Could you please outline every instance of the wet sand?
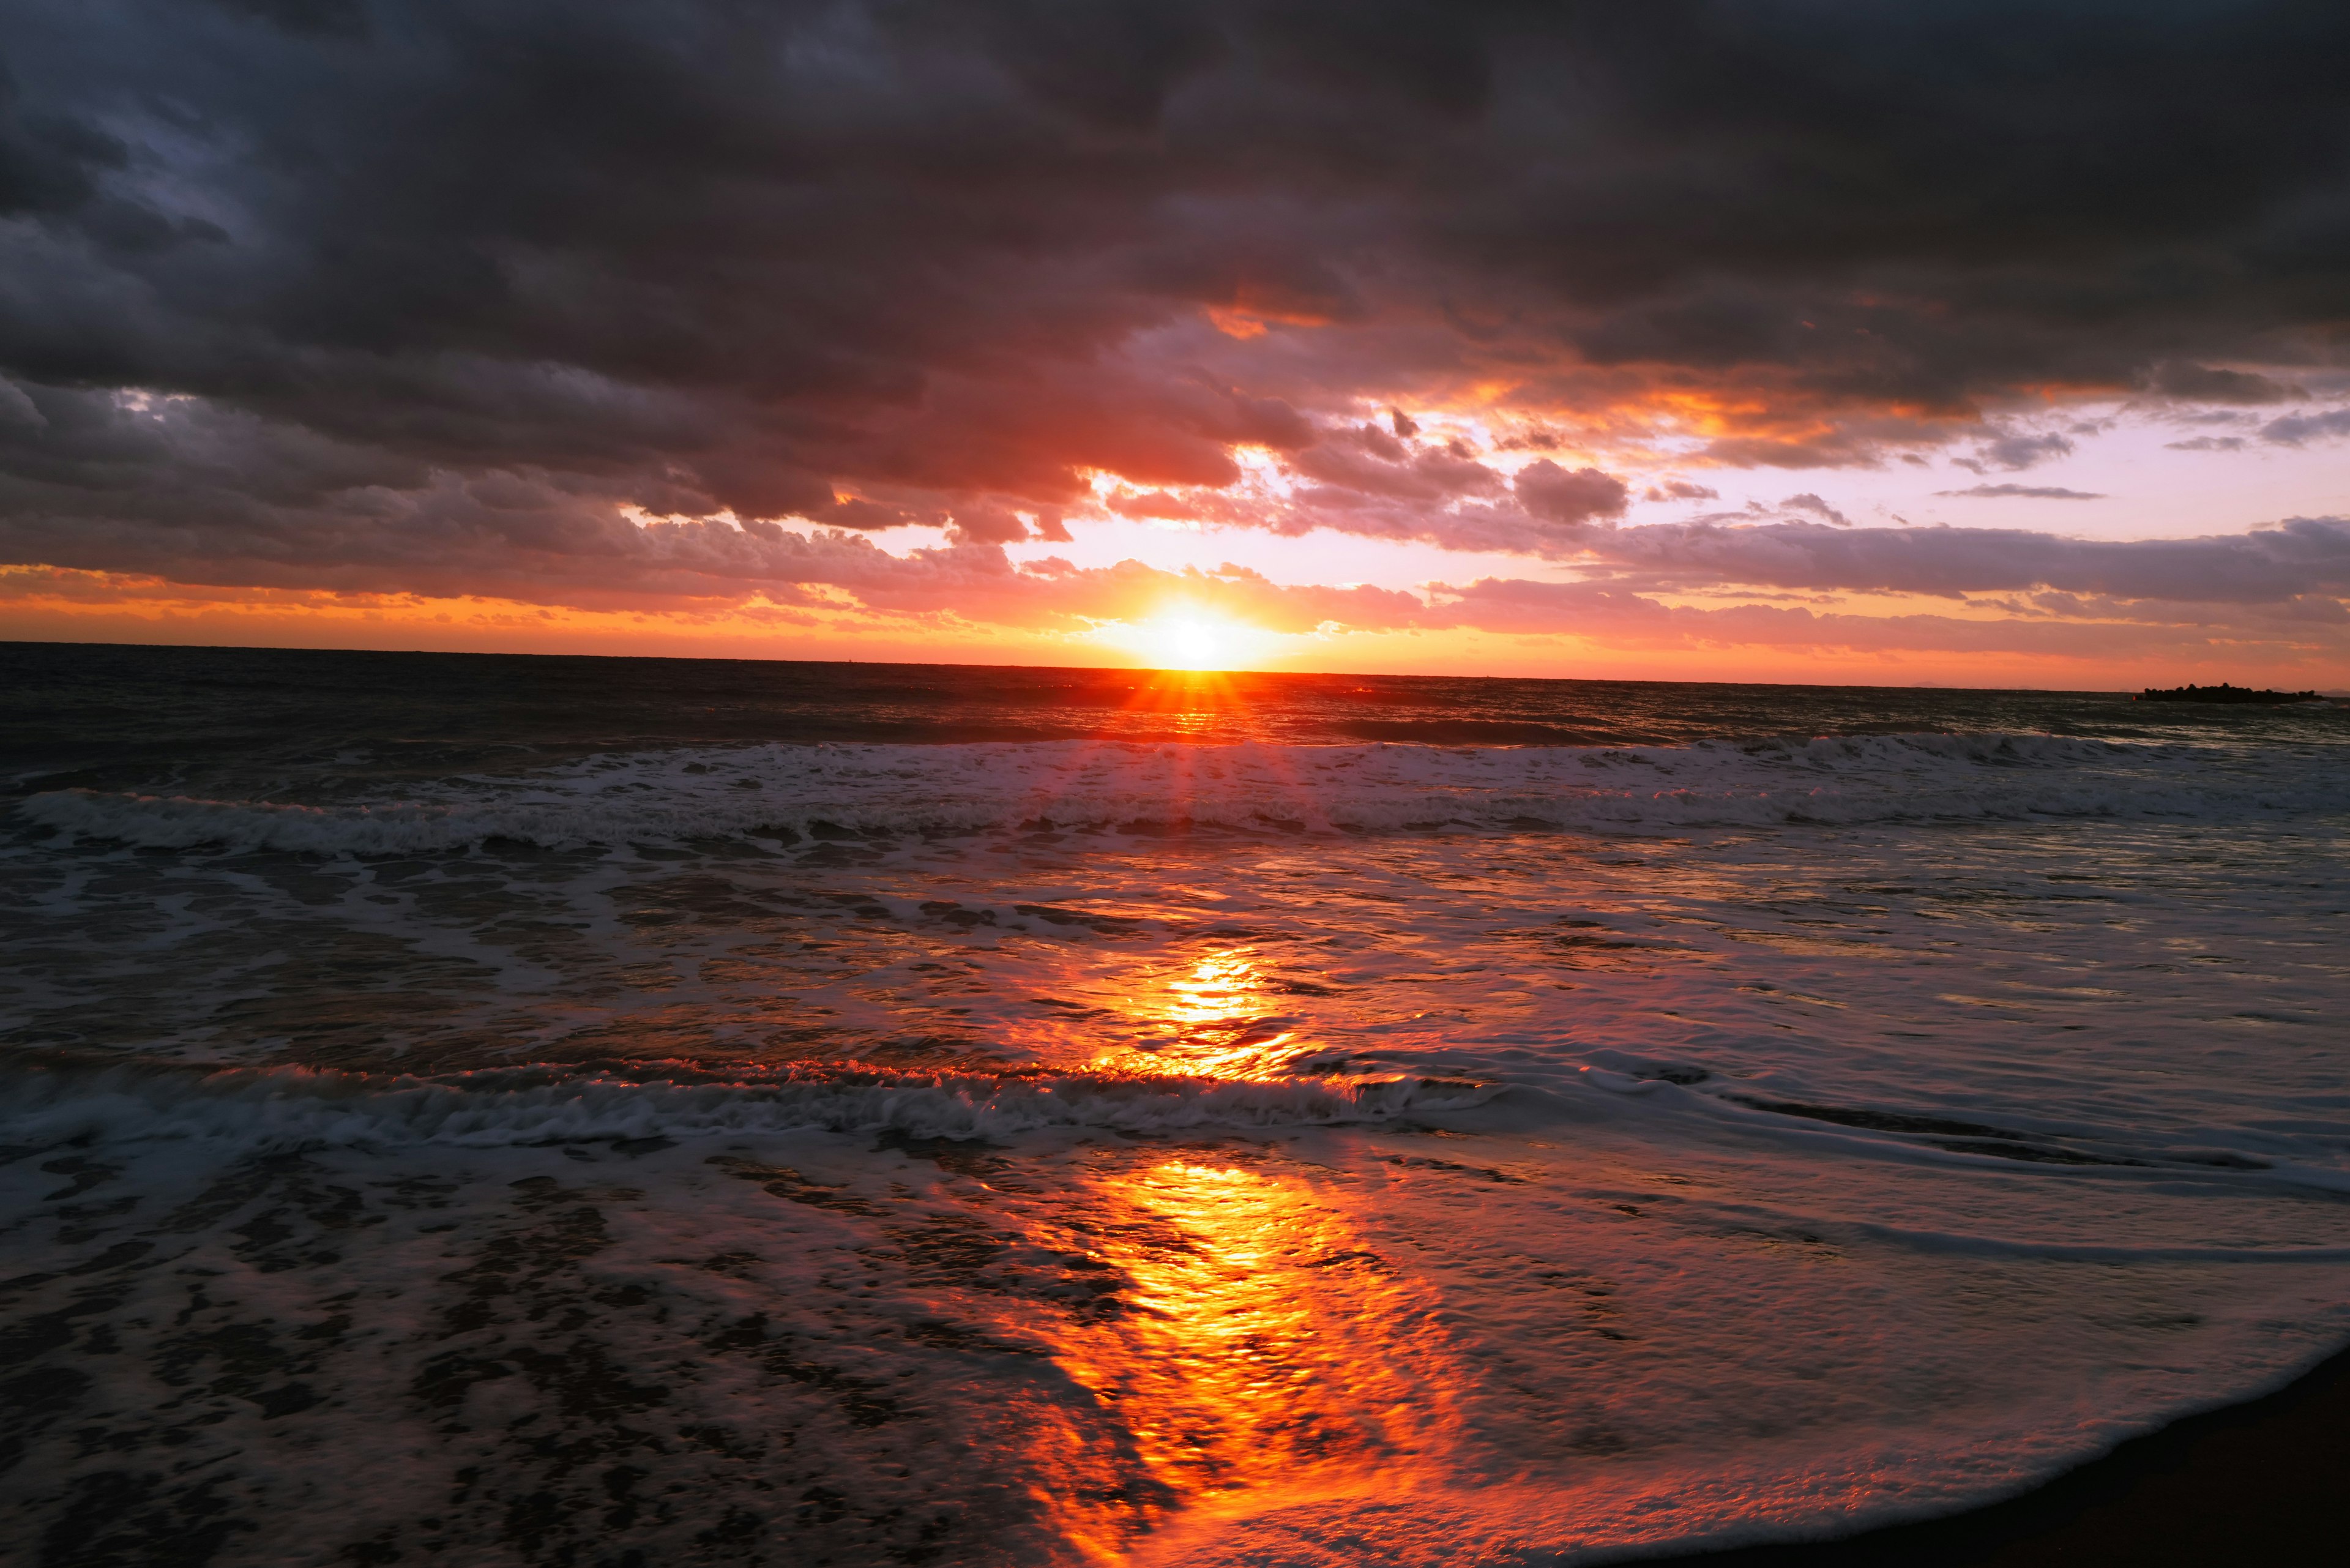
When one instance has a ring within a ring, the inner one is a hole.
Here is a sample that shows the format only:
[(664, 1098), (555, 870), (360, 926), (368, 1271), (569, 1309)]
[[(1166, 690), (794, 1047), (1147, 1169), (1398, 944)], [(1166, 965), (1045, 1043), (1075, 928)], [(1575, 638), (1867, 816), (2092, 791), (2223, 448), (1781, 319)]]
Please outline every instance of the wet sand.
[(2112, 1452), (2021, 1497), (1960, 1515), (1877, 1530), (1828, 1542), (1751, 1548), (1648, 1561), (1713, 1568), (2074, 1568), (2242, 1563), (2288, 1565), (2350, 1561), (2350, 1352), (2345, 1350), (2272, 1396), (2192, 1417), (2121, 1445)]

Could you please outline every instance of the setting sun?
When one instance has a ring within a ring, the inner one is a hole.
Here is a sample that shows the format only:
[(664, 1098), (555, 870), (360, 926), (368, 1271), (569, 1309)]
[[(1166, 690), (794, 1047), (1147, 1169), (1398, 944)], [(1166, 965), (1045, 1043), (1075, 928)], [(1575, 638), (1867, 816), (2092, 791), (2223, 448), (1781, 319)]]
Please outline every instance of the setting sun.
[(1250, 628), (1214, 617), (1187, 614), (1162, 617), (1133, 628), (1133, 645), (1138, 652), (1157, 668), (1193, 670), (1229, 670), (1249, 661), (1262, 635)]

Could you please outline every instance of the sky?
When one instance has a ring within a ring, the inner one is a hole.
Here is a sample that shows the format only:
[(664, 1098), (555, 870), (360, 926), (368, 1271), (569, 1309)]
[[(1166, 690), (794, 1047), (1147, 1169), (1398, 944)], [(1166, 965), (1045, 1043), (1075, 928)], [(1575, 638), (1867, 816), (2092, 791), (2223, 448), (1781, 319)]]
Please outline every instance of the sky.
[(1293, 0), (0, 0), (0, 639), (2113, 689), (2199, 680), (2350, 690), (2350, 6), (2229, 0), (1509, 4)]

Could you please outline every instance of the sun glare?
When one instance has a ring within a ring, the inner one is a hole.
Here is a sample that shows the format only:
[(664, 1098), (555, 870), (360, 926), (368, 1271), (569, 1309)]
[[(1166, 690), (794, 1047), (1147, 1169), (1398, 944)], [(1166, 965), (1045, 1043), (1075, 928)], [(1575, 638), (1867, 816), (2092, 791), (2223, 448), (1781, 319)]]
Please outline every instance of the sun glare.
[(1192, 670), (1229, 670), (1243, 658), (1243, 644), (1247, 639), (1246, 631), (1227, 622), (1200, 617), (1176, 617), (1151, 621), (1141, 627), (1140, 650), (1159, 668)]

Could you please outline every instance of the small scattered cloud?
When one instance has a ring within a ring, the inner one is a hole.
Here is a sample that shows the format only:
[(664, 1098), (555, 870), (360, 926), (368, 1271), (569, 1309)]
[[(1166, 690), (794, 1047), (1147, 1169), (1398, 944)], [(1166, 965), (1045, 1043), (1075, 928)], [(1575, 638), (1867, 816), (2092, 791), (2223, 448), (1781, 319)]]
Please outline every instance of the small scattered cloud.
[(1325, 504), (1349, 504), (1343, 497), (1375, 498), (1438, 507), (1460, 496), (1497, 493), (1503, 484), (1500, 474), (1450, 447), (1412, 449), (1377, 424), (1368, 423), (1329, 431), (1320, 443), (1289, 459), (1290, 472), (1322, 487), (1319, 498)]
[(1643, 499), (1652, 502), (1664, 502), (1680, 500), (1713, 500), (1719, 498), (1719, 493), (1712, 488), (1684, 481), (1673, 480), (1648, 487), (1643, 493)]
[(1815, 493), (1804, 493), (1788, 497), (1781, 504), (1783, 507), (1809, 513), (1840, 527), (1853, 526), (1851, 520)]
[(1629, 500), (1628, 487), (1620, 480), (1590, 467), (1569, 471), (1544, 458), (1518, 472), (1513, 487), (1521, 504), (1531, 514), (1558, 524), (1579, 525), (1621, 516)]
[(2003, 432), (1977, 443), (1974, 457), (1953, 459), (1955, 465), (1981, 474), (1994, 468), (2010, 472), (2021, 471), (2074, 452), (2075, 444), (2068, 436), (2055, 432), (2038, 433), (2012, 431)]
[(2037, 486), (2004, 483), (1980, 484), (1964, 489), (1936, 492), (1939, 496), (1956, 497), (2090, 501), (2108, 498), (2105, 493), (2083, 492), (2058, 486)]
[(950, 538), (960, 544), (997, 545), (1024, 541), (1031, 536), (1027, 521), (1007, 506), (983, 501), (956, 506), (948, 530)]
[(2260, 431), (2263, 440), (2272, 443), (2297, 446), (2309, 440), (2350, 435), (2350, 407), (2319, 413), (2288, 415), (2271, 421)]
[(2200, 436), (2165, 444), (2167, 450), (2188, 452), (2234, 452), (2242, 450), (2247, 443), (2244, 438), (2233, 436)]

